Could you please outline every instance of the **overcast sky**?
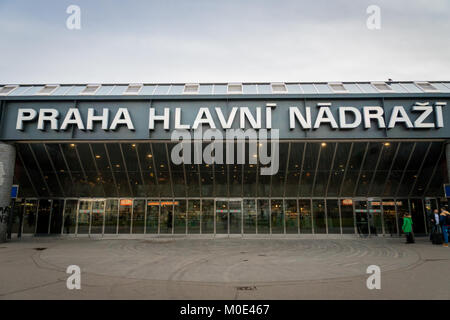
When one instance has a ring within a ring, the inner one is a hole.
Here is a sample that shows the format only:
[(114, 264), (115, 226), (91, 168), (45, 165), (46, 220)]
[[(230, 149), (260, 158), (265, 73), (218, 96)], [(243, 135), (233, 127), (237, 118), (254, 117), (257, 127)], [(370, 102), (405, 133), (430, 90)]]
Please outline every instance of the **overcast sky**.
[[(165, 0), (157, 1), (115, 0), (55, 1), (0, 0), (0, 83), (37, 83), (176, 82), (321, 81), (406, 80), (450, 80), (450, 0), (335, 0), (293, 1), (273, 0)], [(71, 30), (66, 27), (67, 7), (74, 4), (81, 8), (81, 30)], [(365, 11), (369, 5), (377, 5), (381, 10), (381, 30), (369, 30), (365, 24), (369, 16)]]

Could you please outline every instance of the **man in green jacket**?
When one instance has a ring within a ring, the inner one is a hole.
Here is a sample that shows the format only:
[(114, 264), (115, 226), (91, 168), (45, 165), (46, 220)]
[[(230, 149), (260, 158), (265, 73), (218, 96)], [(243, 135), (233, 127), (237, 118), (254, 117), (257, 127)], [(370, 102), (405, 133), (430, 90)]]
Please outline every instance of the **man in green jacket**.
[(411, 216), (409, 213), (406, 213), (403, 218), (403, 221), (402, 230), (406, 235), (406, 243), (414, 243), (414, 237), (412, 229), (412, 224), (413, 224)]

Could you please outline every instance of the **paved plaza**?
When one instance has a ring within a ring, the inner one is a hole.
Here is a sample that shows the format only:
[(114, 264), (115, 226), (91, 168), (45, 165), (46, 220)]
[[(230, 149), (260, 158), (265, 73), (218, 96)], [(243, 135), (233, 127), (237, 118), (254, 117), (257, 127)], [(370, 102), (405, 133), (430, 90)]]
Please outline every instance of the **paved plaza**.
[[(450, 248), (432, 245), (426, 238), (417, 238), (417, 244), (405, 244), (403, 238), (305, 239), (251, 239), (231, 238), (203, 239), (179, 238), (111, 239), (67, 238), (26, 238), (0, 244), (0, 299), (450, 299), (450, 279), (448, 272), (450, 265)], [(78, 265), (81, 269), (81, 290), (67, 290), (66, 285), (67, 275), (66, 268), (70, 265)], [(369, 265), (378, 265), (381, 269), (381, 290), (368, 290), (366, 284), (367, 277), (366, 270)]]

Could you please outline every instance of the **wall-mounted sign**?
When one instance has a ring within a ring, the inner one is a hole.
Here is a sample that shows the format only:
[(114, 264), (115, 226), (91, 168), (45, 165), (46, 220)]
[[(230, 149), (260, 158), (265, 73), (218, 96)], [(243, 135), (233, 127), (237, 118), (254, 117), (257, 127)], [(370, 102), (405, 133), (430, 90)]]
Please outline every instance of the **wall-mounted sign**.
[(342, 201), (342, 205), (347, 206), (351, 206), (353, 203), (352, 199), (343, 199)]
[[(358, 107), (337, 105), (333, 107), (331, 102), (322, 102), (312, 106), (299, 107), (295, 106), (288, 107), (288, 114), (289, 128), (293, 130), (299, 128), (304, 130), (318, 129), (325, 124), (333, 129), (353, 129), (361, 126), (368, 129), (374, 126), (380, 129), (391, 129), (400, 125), (409, 128), (444, 128), (443, 109), (447, 102), (437, 102), (432, 105), (428, 102), (417, 102), (409, 109), (401, 105), (394, 106), (390, 114), (386, 114), (382, 106), (376, 105)], [(263, 107), (255, 106), (252, 110), (248, 107), (230, 107), (229, 112), (225, 112), (219, 107), (213, 108), (199, 107), (192, 122), (182, 122), (188, 111), (183, 111), (183, 108), (172, 108), (166, 107), (161, 109), (149, 108), (147, 113), (148, 125), (147, 130), (155, 130), (157, 123), (162, 123), (164, 130), (184, 130), (197, 129), (200, 125), (205, 125), (210, 128), (231, 129), (236, 122), (240, 129), (250, 128), (255, 129), (272, 129), (272, 107)], [(74, 127), (80, 130), (94, 131), (97, 125), (104, 131), (115, 131), (122, 125), (132, 131), (136, 130), (129, 108), (119, 107), (116, 112), (104, 107), (100, 113), (94, 108), (87, 108), (87, 114), (82, 115), (79, 108), (68, 108), (64, 113), (56, 108), (30, 108), (18, 108), (16, 120), (16, 130), (24, 130), (27, 124), (34, 123), (36, 129), (43, 131), (48, 129), (56, 131), (65, 131)]]
[(150, 201), (146, 204), (149, 206), (168, 206), (177, 205), (180, 203), (177, 201), (160, 201), (162, 202), (156, 201)]
[(12, 185), (11, 193), (11, 197), (12, 199), (16, 199), (18, 197), (19, 185)]
[(120, 205), (123, 206), (132, 206), (133, 202), (133, 200), (131, 199), (121, 199), (120, 201)]
[(444, 193), (446, 198), (449, 198), (450, 196), (450, 184), (444, 184)]

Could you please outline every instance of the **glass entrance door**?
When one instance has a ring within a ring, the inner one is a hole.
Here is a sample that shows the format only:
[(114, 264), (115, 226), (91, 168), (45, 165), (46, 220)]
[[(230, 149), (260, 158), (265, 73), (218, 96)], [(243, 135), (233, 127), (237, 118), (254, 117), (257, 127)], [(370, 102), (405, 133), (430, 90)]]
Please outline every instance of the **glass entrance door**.
[(229, 201), (229, 229), (231, 234), (242, 234), (242, 201), (240, 200), (231, 200), (233, 201)]
[(365, 200), (357, 200), (355, 201), (354, 202), (354, 210), (355, 214), (356, 222), (357, 233), (362, 236), (368, 236), (369, 232), (368, 219), (368, 214), (367, 201)]
[(373, 235), (383, 234), (382, 217), (381, 204), (381, 200), (375, 199), (369, 199), (368, 202), (368, 230), (370, 235), (375, 236)]
[(216, 234), (242, 234), (242, 199), (216, 199)]
[(219, 234), (228, 234), (228, 200), (216, 199), (216, 233)]
[(78, 209), (77, 230), (77, 234), (103, 234), (104, 228), (105, 200), (101, 199), (97, 199), (95, 200), (80, 200)]

